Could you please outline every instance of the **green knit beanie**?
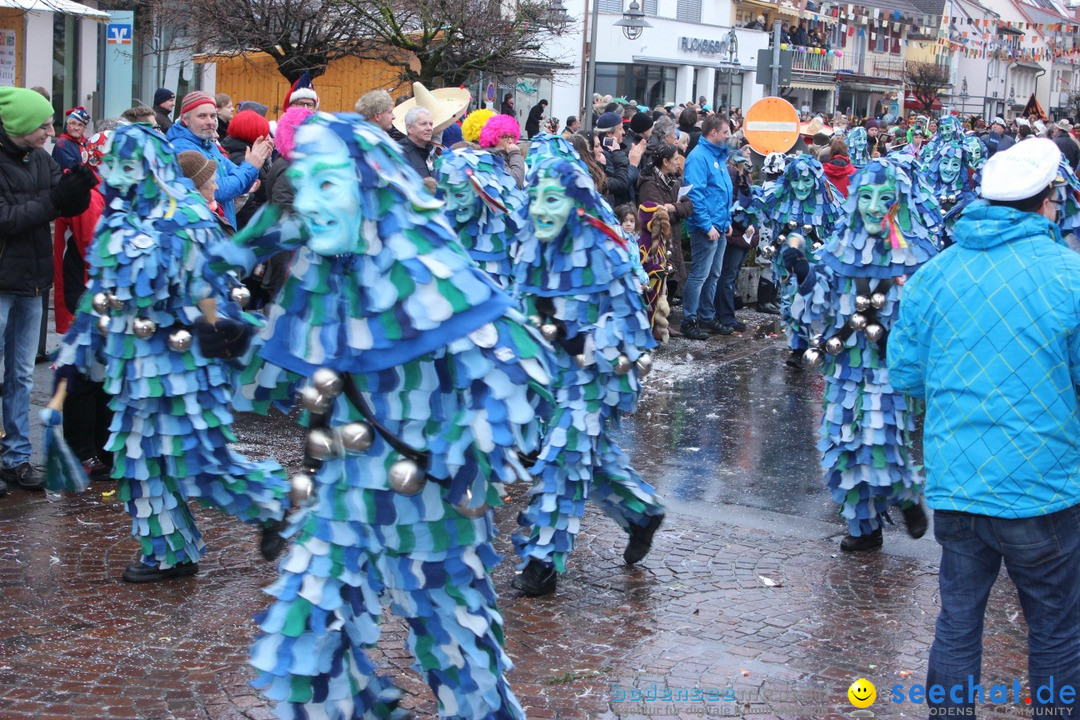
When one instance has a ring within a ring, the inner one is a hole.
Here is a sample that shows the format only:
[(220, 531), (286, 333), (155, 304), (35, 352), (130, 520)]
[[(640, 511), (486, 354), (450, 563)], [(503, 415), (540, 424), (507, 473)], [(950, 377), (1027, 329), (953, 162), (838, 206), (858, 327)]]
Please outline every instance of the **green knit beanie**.
[(0, 87), (0, 119), (9, 137), (21, 137), (29, 134), (40, 127), (54, 115), (54, 110), (50, 102), (37, 91), (14, 87)]

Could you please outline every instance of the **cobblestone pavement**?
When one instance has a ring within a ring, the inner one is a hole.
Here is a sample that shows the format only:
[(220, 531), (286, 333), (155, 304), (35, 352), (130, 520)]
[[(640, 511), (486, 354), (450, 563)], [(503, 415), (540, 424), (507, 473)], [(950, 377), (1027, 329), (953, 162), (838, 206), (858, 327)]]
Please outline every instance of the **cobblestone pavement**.
[[(625, 536), (609, 519), (590, 511), (575, 555), (554, 596), (538, 599), (516, 598), (510, 587), (514, 564), (509, 557), (496, 571), (509, 652), (516, 665), (509, 678), (530, 719), (572, 719), (755, 715), (780, 718), (842, 718), (854, 710), (845, 695), (849, 684), (862, 675), (877, 685), (876, 717), (925, 717), (925, 706), (888, 703), (892, 685), (923, 682), (937, 608), (936, 546), (929, 537), (912, 542), (900, 526), (887, 529), (884, 551), (852, 558), (836, 550), (843, 529), (837, 521), (750, 508), (734, 494), (729, 502), (674, 500), (650, 556), (635, 570), (621, 564)], [(148, 586), (127, 586), (118, 576), (136, 552), (125, 513), (111, 498), (111, 484), (97, 482), (81, 497), (61, 497), (15, 491), (0, 502), (0, 719), (267, 719), (275, 717), (268, 703), (250, 687), (245, 655), (256, 629), (250, 619), (268, 600), (259, 590), (273, 581), (274, 569), (258, 558), (255, 531), (213, 511), (196, 510), (209, 548), (197, 577)], [(734, 338), (693, 345), (677, 340), (663, 351), (656, 378), (666, 370), (677, 379), (656, 385), (624, 438), (631, 447), (667, 430), (671, 408), (692, 408), (700, 401), (686, 377), (720, 371), (732, 377), (750, 364), (768, 370), (762, 382), (771, 386), (782, 373), (783, 354), (771, 340)], [(986, 628), (983, 684), (1026, 682), (1025, 625), (1010, 582), (1003, 576), (993, 590)], [(373, 656), (407, 691), (406, 703), (421, 717), (436, 716), (429, 689), (411, 669), (403, 625), (388, 614), (382, 641)], [(300, 438), (284, 419), (244, 419), (245, 450), (256, 456), (271, 448), (295, 463)], [(640, 469), (666, 492), (668, 456), (639, 448), (635, 455)], [(502, 553), (512, 555), (508, 537), (525, 488), (514, 488), (511, 506), (498, 511)], [(819, 477), (815, 458), (805, 455), (792, 486), (812, 485)], [(680, 375), (683, 362), (699, 366), (692, 374)], [(672, 700), (639, 700), (668, 692)]]

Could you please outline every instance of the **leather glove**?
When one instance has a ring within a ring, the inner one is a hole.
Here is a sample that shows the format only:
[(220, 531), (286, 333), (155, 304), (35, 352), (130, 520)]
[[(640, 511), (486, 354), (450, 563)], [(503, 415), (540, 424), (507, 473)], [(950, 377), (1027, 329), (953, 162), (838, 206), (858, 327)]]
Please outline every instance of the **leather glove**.
[(242, 354), (247, 350), (254, 327), (242, 321), (221, 318), (213, 326), (204, 319), (197, 320), (193, 326), (193, 333), (198, 340), (200, 349), (204, 357), (211, 358), (231, 358)]
[(787, 270), (795, 275), (800, 285), (804, 282), (809, 274), (809, 264), (803, 252), (800, 250), (789, 246), (783, 249), (781, 255), (781, 260), (784, 266)]
[(80, 214), (88, 208), (90, 203), (90, 190), (99, 182), (91, 170), (83, 165), (77, 165), (71, 170), (63, 174), (57, 184), (50, 192), (50, 198), (62, 217), (72, 217)]
[(572, 338), (559, 337), (556, 341), (565, 351), (574, 357), (583, 353), (585, 345), (585, 335), (580, 333)]

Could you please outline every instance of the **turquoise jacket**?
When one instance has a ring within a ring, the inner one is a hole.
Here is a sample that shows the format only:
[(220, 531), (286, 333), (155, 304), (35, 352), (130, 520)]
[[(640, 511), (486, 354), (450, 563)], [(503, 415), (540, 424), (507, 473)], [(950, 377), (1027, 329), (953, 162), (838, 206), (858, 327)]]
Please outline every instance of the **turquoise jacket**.
[(686, 221), (688, 228), (692, 231), (707, 233), (713, 226), (723, 235), (731, 225), (731, 211), (734, 199), (731, 179), (727, 169), (727, 161), (730, 151), (726, 145), (716, 146), (702, 137), (687, 158), (684, 171), (684, 185), (692, 186), (687, 197), (693, 201), (694, 211)]
[(887, 342), (890, 380), (895, 389), (927, 399), (924, 445), (927, 481), (926, 496), (929, 507), (1003, 518), (1023, 518), (1049, 514), (1080, 503), (1080, 256), (1064, 244), (1057, 226), (1041, 216), (975, 201), (955, 224), (956, 245), (928, 262), (904, 285), (898, 319)]

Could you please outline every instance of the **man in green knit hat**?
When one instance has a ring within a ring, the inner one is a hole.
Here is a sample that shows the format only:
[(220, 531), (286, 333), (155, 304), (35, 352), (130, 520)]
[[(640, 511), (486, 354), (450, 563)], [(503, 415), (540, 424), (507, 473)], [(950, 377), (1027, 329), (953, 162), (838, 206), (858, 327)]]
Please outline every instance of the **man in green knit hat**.
[(54, 136), (53, 109), (48, 100), (33, 90), (3, 86), (0, 90), (0, 259), (0, 356), (8, 357), (4, 367), (2, 409), (4, 436), (0, 441), (0, 495), (6, 494), (9, 482), (28, 490), (41, 490), (45, 484), (30, 464), (32, 449), (29, 436), (29, 398), (43, 310), (42, 297), (48, 294), (53, 278), (53, 250), (50, 223), (58, 217), (72, 217), (85, 211), (90, 201), (90, 189), (98, 182), (91, 170), (80, 164), (65, 174), (44, 148), (50, 137)]

